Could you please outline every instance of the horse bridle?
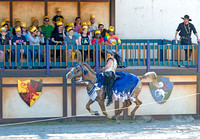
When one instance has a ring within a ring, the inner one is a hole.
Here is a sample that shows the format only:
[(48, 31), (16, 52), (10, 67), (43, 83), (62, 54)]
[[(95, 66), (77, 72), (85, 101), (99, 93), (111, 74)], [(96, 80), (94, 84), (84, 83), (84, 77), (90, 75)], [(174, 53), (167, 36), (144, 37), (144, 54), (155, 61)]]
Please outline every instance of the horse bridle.
[[(69, 71), (74, 75), (77, 75), (81, 69), (82, 71), (82, 73), (83, 75), (84, 68), (81, 64), (76, 64), (76, 67), (79, 66), (81, 67), (76, 71), (78, 72), (74, 73), (73, 71)], [(85, 81), (87, 81), (93, 84), (94, 85), (96, 84), (94, 83), (90, 80), (84, 80), (83, 76), (82, 74), (82, 80)]]
[[(80, 66), (80, 67), (77, 71), (75, 74), (73, 71), (69, 71), (74, 75), (77, 75), (82, 68), (82, 72), (83, 72), (83, 68), (81, 64), (76, 64), (76, 68), (78, 66)], [(81, 68), (81, 69), (80, 70), (80, 68)]]

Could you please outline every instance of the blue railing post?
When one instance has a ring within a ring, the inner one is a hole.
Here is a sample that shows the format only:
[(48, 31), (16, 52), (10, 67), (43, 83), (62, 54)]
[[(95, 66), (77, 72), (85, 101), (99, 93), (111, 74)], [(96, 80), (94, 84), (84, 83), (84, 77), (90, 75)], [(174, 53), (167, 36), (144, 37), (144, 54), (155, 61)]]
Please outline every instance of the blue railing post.
[(200, 72), (200, 42), (198, 42), (198, 62), (197, 71)]
[(49, 40), (46, 40), (46, 74), (49, 75), (50, 73), (50, 63), (49, 50)]
[(98, 44), (98, 40), (96, 40), (95, 45), (95, 61), (96, 73), (100, 72), (99, 71), (99, 54), (98, 49), (99, 51)]
[(148, 40), (147, 42), (147, 72), (151, 71), (150, 70), (150, 44)]

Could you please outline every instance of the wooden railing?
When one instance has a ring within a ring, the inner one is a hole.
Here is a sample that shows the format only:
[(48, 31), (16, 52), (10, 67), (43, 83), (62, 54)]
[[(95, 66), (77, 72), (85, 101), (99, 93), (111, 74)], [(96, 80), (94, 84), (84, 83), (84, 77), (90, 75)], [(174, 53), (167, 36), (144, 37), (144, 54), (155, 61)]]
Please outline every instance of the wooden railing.
[[(48, 45), (48, 41), (46, 46), (42, 45), (38, 46), (18, 46), (0, 45), (0, 48), (3, 52), (4, 58), (3, 62), (0, 62), (0, 67), (6, 67), (13, 68), (19, 66), (25, 68), (30, 66), (36, 68), (42, 67), (47, 69), (49, 74), (49, 68), (62, 68), (71, 67), (75, 66), (78, 62), (87, 62), (91, 66), (95, 66), (96, 69), (105, 65), (107, 58), (107, 53), (110, 51), (114, 51), (120, 55), (121, 59), (119, 62), (119, 66), (146, 66), (150, 70), (149, 66), (182, 66), (197, 67), (198, 59), (200, 52), (198, 52), (198, 45), (173, 45), (171, 41), (163, 40), (128, 40), (124, 40), (121, 45), (84, 45), (86, 46), (78, 45), (74, 46), (56, 45)], [(191, 52), (191, 58), (185, 59), (185, 56), (190, 57), (190, 50)], [(98, 55), (98, 57), (95, 56)]]

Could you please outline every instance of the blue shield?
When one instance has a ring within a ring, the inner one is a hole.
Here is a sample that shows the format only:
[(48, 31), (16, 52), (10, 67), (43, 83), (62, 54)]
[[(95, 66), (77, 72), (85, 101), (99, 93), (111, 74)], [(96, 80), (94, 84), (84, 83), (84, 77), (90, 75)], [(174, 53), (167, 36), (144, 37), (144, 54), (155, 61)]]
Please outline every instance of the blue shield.
[(161, 77), (157, 77), (157, 82), (158, 80), (159, 87), (157, 87), (151, 83), (149, 83), (151, 93), (154, 99), (157, 103), (162, 104), (166, 102), (169, 98), (171, 94), (173, 87), (174, 83), (172, 82), (170, 82), (169, 78), (160, 76)]

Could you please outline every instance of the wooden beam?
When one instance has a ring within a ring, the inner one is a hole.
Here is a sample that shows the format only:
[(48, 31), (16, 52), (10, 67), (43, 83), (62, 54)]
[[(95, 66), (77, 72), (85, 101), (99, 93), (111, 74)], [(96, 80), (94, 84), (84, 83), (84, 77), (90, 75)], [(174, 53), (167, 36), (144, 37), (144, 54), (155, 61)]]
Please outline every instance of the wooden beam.
[(45, 0), (44, 8), (45, 14), (46, 17), (48, 14), (48, 5), (47, 1), (49, 0)]
[(196, 106), (197, 104), (196, 108), (196, 111), (199, 118), (200, 116), (200, 73), (197, 73), (197, 97), (196, 102), (197, 100)]
[(81, 15), (80, 4), (80, 0), (78, 0), (78, 17), (82, 16)]
[(2, 88), (2, 72), (0, 72), (0, 120), (4, 119), (3, 118), (3, 107), (2, 109), (3, 105), (3, 101)]
[(63, 117), (67, 117), (67, 80), (65, 76), (63, 78)]
[(115, 28), (115, 0), (110, 0), (110, 26), (114, 26)]
[(12, 0), (10, 0), (10, 10), (9, 8), (10, 12), (10, 24), (13, 28), (13, 5)]

